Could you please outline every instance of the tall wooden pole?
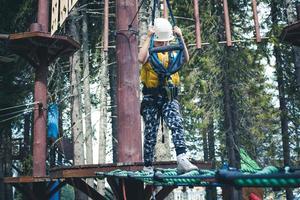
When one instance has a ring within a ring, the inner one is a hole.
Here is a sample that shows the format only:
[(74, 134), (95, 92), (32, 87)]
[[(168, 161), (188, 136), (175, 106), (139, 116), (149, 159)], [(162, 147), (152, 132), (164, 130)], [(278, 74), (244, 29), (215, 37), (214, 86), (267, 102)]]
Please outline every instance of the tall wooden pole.
[(200, 22), (199, 15), (198, 0), (194, 0), (194, 10), (195, 26), (195, 30), (196, 44), (196, 48), (199, 49), (201, 48), (201, 35)]
[[(39, 59), (39, 66), (35, 70), (34, 97), (35, 102), (40, 102), (35, 105), (34, 114), (34, 131), (33, 154), (33, 176), (37, 177), (41, 177), (46, 176), (46, 132), (47, 110), (47, 79), (48, 67), (47, 48), (45, 47), (40, 50), (38, 55)], [(43, 32), (48, 32), (49, 19), (48, 4), (48, 0), (39, 0), (38, 5), (38, 18), (37, 16), (39, 26)]]
[(256, 0), (252, 0), (253, 16), (255, 28), (256, 40), (258, 43), (261, 42), (261, 38), (259, 24), (257, 10), (257, 4)]
[(223, 0), (224, 17), (225, 23), (225, 30), (226, 36), (227, 46), (232, 46), (231, 32), (230, 27), (230, 21), (229, 17), (228, 4), (227, 0)]
[(104, 3), (104, 24), (103, 41), (103, 47), (104, 47), (103, 51), (108, 52), (108, 37), (109, 21), (109, 0), (105, 0)]
[(137, 19), (133, 22), (131, 30), (128, 30), (128, 26), (134, 17), (137, 10), (137, 0), (116, 0), (116, 23), (117, 31), (116, 42), (117, 70), (118, 68), (117, 77), (117, 123), (118, 125), (117, 134), (118, 149), (117, 162), (134, 162), (142, 160), (141, 127), (141, 120), (139, 112), (140, 107), (139, 98), (139, 66), (137, 61), (138, 43), (136, 31), (137, 31)]
[(168, 9), (166, 0), (163, 0), (163, 17), (166, 19), (168, 19)]
[(40, 24), (41, 24), (42, 28), (43, 33), (44, 32), (48, 32), (49, 20), (49, 4), (48, 0), (39, 0), (38, 3), (38, 10), (37, 23)]

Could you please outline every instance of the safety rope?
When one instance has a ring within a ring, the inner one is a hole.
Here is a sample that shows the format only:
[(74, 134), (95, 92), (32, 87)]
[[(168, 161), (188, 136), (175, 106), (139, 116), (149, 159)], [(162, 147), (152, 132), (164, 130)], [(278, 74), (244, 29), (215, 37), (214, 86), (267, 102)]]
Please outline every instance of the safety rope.
[(134, 16), (131, 22), (128, 26), (128, 27), (130, 30), (134, 21), (142, 6), (145, 1), (146, 0), (142, 0), (142, 1), (139, 6), (137, 11)]
[(39, 102), (35, 102), (31, 103), (25, 104), (13, 106), (4, 108), (1, 108), (0, 111), (3, 111), (12, 109), (16, 108), (23, 107), (31, 105), (34, 105), (38, 103)]
[(0, 123), (8, 121), (23, 115), (28, 113), (32, 112), (33, 109), (29, 109), (17, 115), (4, 119), (0, 121)]
[(279, 168), (272, 166), (268, 166), (261, 170), (256, 173), (244, 173), (240, 171), (236, 170), (221, 169), (216, 171), (210, 170), (196, 170), (180, 175), (177, 174), (176, 169), (164, 169), (158, 170), (154, 173), (151, 173), (143, 171), (127, 171), (117, 170), (109, 172), (97, 172), (96, 175), (100, 178), (110, 177), (121, 178), (127, 178), (139, 180), (144, 182), (145, 184), (161, 186), (217, 186), (232, 185), (240, 187), (295, 187), (300, 186), (300, 171), (292, 172), (284, 172), (279, 170)]
[[(159, 6), (159, 1), (157, 0), (153, 0), (152, 16), (152, 27), (154, 24), (156, 9), (158, 10), (159, 9), (158, 4)], [(173, 13), (169, 0), (166, 0), (167, 5), (172, 21), (172, 25), (175, 26), (176, 26), (176, 23), (175, 18), (173, 14)]]

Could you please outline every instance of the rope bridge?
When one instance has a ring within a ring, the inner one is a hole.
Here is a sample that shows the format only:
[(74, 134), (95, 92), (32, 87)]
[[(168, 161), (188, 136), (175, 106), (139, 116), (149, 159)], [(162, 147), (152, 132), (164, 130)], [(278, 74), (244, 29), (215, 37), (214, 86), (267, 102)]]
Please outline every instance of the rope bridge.
[(268, 166), (264, 168), (260, 168), (258, 164), (253, 160), (250, 157), (244, 149), (240, 149), (241, 163), (241, 169), (230, 168), (225, 164), (221, 169), (215, 170), (199, 169), (183, 174), (177, 174), (177, 169), (166, 169), (158, 168), (154, 170), (154, 173), (143, 171), (127, 171), (118, 169), (110, 172), (96, 172), (96, 176), (101, 179), (108, 178), (130, 179), (144, 182), (146, 185), (165, 186), (209, 186), (220, 187), (229, 185), (237, 187), (270, 187), (275, 188), (300, 187), (300, 169), (287, 167), (283, 168), (279, 168), (274, 166)]
[(271, 187), (275, 188), (282, 187), (300, 187), (300, 169), (296, 170), (289, 168), (282, 169), (272, 166), (268, 166), (261, 170), (257, 170), (256, 172), (249, 172), (241, 170), (233, 169), (227, 168), (229, 169), (209, 170), (196, 170), (183, 174), (177, 174), (176, 169), (156, 169), (154, 173), (151, 173), (143, 171), (128, 171), (116, 170), (109, 172), (97, 172), (96, 175), (100, 178), (105, 178), (109, 177), (123, 179), (129, 179), (138, 180), (143, 182), (147, 185), (164, 186), (218, 186), (222, 186), (231, 185), (237, 187)]

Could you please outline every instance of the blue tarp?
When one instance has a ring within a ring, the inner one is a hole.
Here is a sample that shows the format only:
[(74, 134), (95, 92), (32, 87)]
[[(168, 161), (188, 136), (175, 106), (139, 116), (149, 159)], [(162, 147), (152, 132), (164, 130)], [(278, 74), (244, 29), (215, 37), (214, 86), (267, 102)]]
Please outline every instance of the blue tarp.
[(59, 134), (58, 127), (59, 113), (58, 109), (58, 105), (56, 104), (50, 104), (48, 107), (48, 138), (57, 139)]
[[(57, 192), (52, 195), (49, 199), (50, 200), (59, 200), (60, 198), (60, 194), (58, 190)], [(59, 184), (60, 183), (57, 179), (57, 181), (55, 181), (50, 190), (51, 191), (55, 189)]]

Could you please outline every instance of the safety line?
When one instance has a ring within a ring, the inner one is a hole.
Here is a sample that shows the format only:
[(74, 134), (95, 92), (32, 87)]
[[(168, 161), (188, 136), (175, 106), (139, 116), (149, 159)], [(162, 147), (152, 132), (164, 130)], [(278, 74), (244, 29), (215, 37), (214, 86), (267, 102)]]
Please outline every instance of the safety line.
[(0, 109), (0, 111), (9, 110), (10, 109), (22, 107), (26, 106), (31, 105), (37, 104), (39, 102), (35, 102), (31, 103), (25, 104), (9, 107)]
[(19, 114), (10, 118), (4, 119), (6, 120), (1, 120), (0, 123), (5, 122), (18, 117), (30, 112), (31, 110), (30, 111), (22, 113)]
[(31, 107), (33, 108), (27, 108), (20, 110), (8, 113), (2, 114), (1, 113), (0, 118), (2, 118), (2, 117), (11, 115), (26, 111), (31, 110), (35, 107)]

